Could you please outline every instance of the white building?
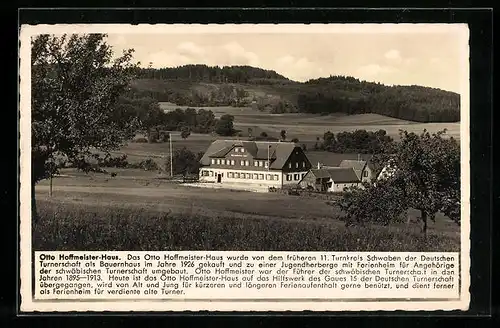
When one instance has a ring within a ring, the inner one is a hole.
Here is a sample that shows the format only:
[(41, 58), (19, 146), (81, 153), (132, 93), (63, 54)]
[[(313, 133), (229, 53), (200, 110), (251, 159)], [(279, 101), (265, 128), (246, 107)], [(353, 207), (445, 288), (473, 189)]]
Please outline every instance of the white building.
[(259, 188), (266, 189), (270, 187), (281, 188), (288, 185), (296, 185), (306, 174), (312, 166), (301, 147), (291, 142), (269, 142), (226, 140), (216, 140), (209, 147), (200, 161), (200, 182), (207, 182), (220, 184), (229, 188)]

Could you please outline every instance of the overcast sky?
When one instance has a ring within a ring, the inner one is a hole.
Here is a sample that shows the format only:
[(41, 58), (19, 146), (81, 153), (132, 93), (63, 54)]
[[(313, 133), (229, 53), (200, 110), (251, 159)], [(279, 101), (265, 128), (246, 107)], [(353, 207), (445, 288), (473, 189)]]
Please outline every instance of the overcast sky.
[(462, 51), (467, 41), (457, 35), (456, 30), (432, 30), (420, 29), (418, 33), (400, 31), (393, 33), (385, 29), (383, 33), (376, 33), (373, 28), (365, 32), (327, 33), (308, 33), (306, 29), (299, 33), (254, 33), (249, 29), (243, 33), (226, 32), (208, 33), (183, 33), (181, 29), (178, 33), (119, 33), (108, 33), (108, 40), (115, 50), (120, 51), (126, 48), (135, 48), (134, 58), (145, 67), (151, 63), (155, 68), (172, 67), (189, 64), (226, 65), (247, 65), (273, 70), (293, 80), (300, 81), (332, 75), (346, 75), (369, 81), (375, 81), (390, 85), (396, 84), (405, 85), (414, 84), (438, 88), (456, 92), (460, 92), (462, 78), (461, 67), (463, 63)]

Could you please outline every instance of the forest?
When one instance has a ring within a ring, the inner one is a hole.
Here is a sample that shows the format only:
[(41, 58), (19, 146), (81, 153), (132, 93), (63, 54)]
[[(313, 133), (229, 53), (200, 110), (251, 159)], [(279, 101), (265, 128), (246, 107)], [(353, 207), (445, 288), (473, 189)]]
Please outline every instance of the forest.
[(292, 81), (273, 71), (248, 66), (212, 67), (205, 65), (187, 65), (182, 67), (157, 69), (151, 68), (133, 68), (136, 79), (134, 86), (135, 91), (145, 97), (150, 97), (162, 102), (170, 102), (183, 106), (241, 106), (256, 105), (258, 109), (276, 113), (299, 112), (321, 114), (343, 113), (348, 114), (374, 113), (415, 122), (460, 122), (460, 95), (444, 90), (414, 85), (408, 86), (388, 86), (378, 83), (364, 81), (348, 76), (333, 76), (315, 79), (302, 83)]

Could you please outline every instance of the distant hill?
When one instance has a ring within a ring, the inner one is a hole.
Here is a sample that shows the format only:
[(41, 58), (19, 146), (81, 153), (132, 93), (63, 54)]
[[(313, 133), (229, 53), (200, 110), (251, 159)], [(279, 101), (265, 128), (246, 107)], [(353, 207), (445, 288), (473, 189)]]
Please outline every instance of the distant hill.
[(203, 65), (188, 65), (174, 68), (152, 69), (137, 69), (136, 73), (137, 79), (132, 82), (132, 93), (153, 98), (160, 102), (169, 102), (184, 106), (253, 106), (258, 109), (272, 113), (289, 113), (300, 112), (320, 114), (342, 113), (351, 114), (375, 113), (400, 119), (419, 122), (460, 122), (460, 96), (455, 93), (438, 89), (419, 86), (388, 86), (378, 83), (362, 81), (353, 77), (337, 76), (315, 79), (302, 83), (291, 80), (273, 71), (248, 66), (214, 67)]

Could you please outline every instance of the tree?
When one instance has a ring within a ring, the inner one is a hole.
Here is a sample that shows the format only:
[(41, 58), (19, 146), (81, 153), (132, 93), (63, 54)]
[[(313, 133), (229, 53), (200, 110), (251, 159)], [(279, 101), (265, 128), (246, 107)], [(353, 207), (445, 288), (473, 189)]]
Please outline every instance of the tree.
[[(175, 150), (172, 159), (173, 167), (173, 171), (174, 175), (178, 174), (182, 174), (183, 176), (191, 174), (198, 174), (199, 172), (200, 163), (199, 162), (204, 153), (201, 152), (197, 154), (190, 151), (185, 147)], [(170, 157), (166, 162), (166, 171), (170, 171)]]
[(282, 141), (286, 140), (286, 130), (281, 130), (280, 135)]
[[(353, 193), (348, 193), (343, 197), (364, 197), (363, 201), (366, 205), (366, 209), (371, 211), (380, 210), (376, 213), (388, 213), (392, 216), (396, 215), (398, 209), (406, 211), (411, 208), (421, 211), (422, 231), (426, 235), (429, 219), (434, 220), (437, 212), (443, 212), (456, 222), (460, 223), (460, 148), (458, 142), (452, 138), (444, 138), (445, 130), (431, 135), (425, 129), (421, 135), (404, 131), (400, 132), (401, 141), (389, 144), (384, 152), (376, 155), (372, 160), (376, 166), (381, 167), (390, 163), (394, 169), (392, 173), (379, 180), (375, 184), (363, 192)], [(343, 209), (352, 212), (351, 206), (357, 202), (347, 202)], [(391, 202), (387, 200), (388, 195), (394, 195)], [(395, 201), (397, 205), (395, 209), (393, 206)]]
[(216, 125), (216, 132), (218, 135), (225, 136), (231, 136), (235, 133), (233, 125), (234, 120), (234, 116), (227, 114), (224, 115), (222, 115)]
[(299, 139), (297, 138), (293, 138), (291, 141), (291, 142), (298, 143), (299, 141)]
[(190, 134), (190, 130), (189, 127), (185, 126), (184, 125), (181, 129), (181, 134), (180, 134), (183, 139), (187, 139), (188, 138)]
[(344, 191), (343, 196), (339, 204), (340, 209), (345, 213), (344, 219), (347, 227), (354, 224), (364, 225), (370, 223), (386, 225), (396, 222), (401, 221), (402, 217), (401, 214), (404, 213), (406, 205), (402, 190), (398, 188), (394, 188), (391, 184), (386, 181), (382, 181), (376, 185), (365, 183), (362, 188), (357, 187), (348, 188)]
[(31, 59), (32, 152), (32, 187), (33, 211), (36, 220), (36, 205), (34, 191), (35, 184), (58, 171), (52, 164), (55, 157), (65, 157), (69, 162), (78, 163), (83, 170), (91, 170), (88, 159), (95, 156), (95, 150), (108, 154), (134, 135), (137, 127), (137, 120), (128, 112), (126, 107), (117, 105), (119, 97), (127, 88), (133, 76), (132, 70), (135, 65), (131, 64), (133, 50), (124, 51), (121, 56), (113, 60), (112, 48), (105, 41), (106, 35), (101, 34), (79, 35), (74, 34), (69, 37), (65, 35), (59, 37), (48, 35), (40, 35), (32, 39)]
[(264, 131), (260, 133), (260, 136), (264, 138), (267, 138), (268, 136), (268, 134)]

